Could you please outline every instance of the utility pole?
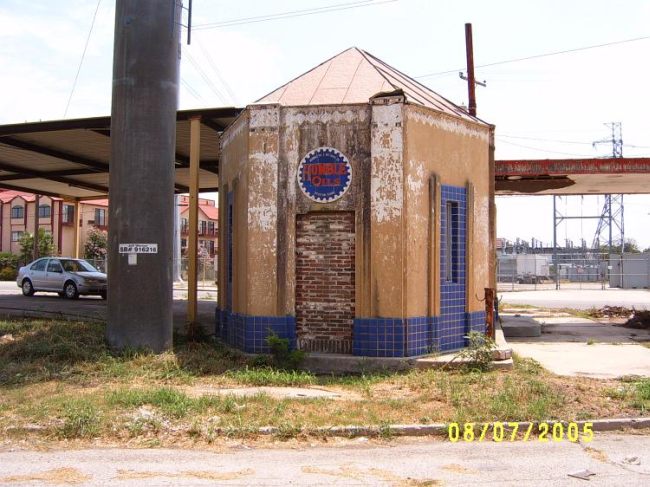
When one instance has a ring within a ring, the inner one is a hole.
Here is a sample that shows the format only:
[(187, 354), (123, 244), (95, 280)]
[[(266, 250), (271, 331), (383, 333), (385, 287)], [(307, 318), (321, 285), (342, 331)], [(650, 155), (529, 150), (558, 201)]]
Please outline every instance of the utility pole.
[(179, 0), (149, 0), (145, 1), (117, 0), (116, 5), (111, 123), (110, 208), (108, 279), (108, 315), (107, 338), (111, 347), (116, 349), (144, 347), (159, 352), (172, 347), (172, 311), (174, 208), (174, 167), (180, 55), (180, 30), (181, 6)]
[(475, 80), (474, 67), (473, 50), (472, 23), (466, 23), (465, 26), (466, 50), (467, 72), (467, 77), (461, 71), (459, 74), (460, 78), (467, 81), (468, 89), (468, 110), (470, 115), (476, 116), (477, 110), (475, 91), (475, 85), (487, 86), (485, 81), (481, 82)]

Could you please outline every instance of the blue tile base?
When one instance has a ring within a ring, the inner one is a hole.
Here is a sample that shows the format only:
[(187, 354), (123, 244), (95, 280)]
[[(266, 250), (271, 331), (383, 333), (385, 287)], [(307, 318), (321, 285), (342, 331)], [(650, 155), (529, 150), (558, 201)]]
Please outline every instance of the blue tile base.
[(296, 348), (296, 327), (295, 318), (290, 316), (278, 317), (252, 316), (239, 314), (217, 308), (215, 312), (216, 336), (220, 337), (222, 341), (248, 353), (270, 353), (266, 340), (269, 334), (275, 333), (279, 338), (288, 338), (291, 350)]
[[(485, 311), (467, 312), (460, 315), (460, 319), (452, 320), (448, 317), (374, 318), (358, 318), (354, 320), (353, 331), (353, 355), (373, 357), (410, 357), (436, 352), (444, 352), (460, 349), (467, 345), (465, 335), (471, 331), (486, 332)], [(296, 327), (295, 318), (291, 316), (279, 317), (267, 317), (243, 315), (216, 308), (215, 314), (216, 334), (222, 341), (248, 353), (269, 353), (266, 337), (273, 332), (281, 338), (288, 338), (292, 349), (296, 347)], [(463, 331), (460, 339), (455, 338), (459, 330)], [(449, 330), (455, 331), (450, 335)]]
[[(354, 320), (353, 337), (353, 355), (358, 356), (385, 357), (411, 357), (436, 352), (443, 352), (461, 349), (467, 345), (467, 341), (464, 337), (471, 331), (485, 332), (486, 328), (485, 320), (486, 316), (485, 311), (461, 313), (454, 321), (448, 317), (413, 317), (404, 319), (396, 318), (358, 318)], [(457, 335), (461, 339), (454, 339)]]

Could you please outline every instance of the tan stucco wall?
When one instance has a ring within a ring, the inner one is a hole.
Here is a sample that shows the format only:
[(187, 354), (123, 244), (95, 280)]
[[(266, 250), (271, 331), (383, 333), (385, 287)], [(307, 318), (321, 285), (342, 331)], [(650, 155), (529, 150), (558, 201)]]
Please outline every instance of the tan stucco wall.
[(219, 289), (224, 291), (219, 293), (219, 305), (223, 310), (226, 306), (227, 284), (226, 280), (227, 266), (227, 253), (225, 248), (228, 217), (228, 193), (234, 191), (233, 240), (232, 244), (233, 252), (233, 266), (235, 270), (233, 274), (233, 311), (239, 313), (246, 313), (246, 299), (247, 249), (246, 241), (247, 233), (247, 216), (249, 140), (249, 116), (248, 111), (244, 111), (230, 127), (223, 134), (221, 140), (221, 154), (219, 168), (220, 179), (219, 208), (221, 225), (219, 225), (219, 241), (224, 243), (223, 249), (219, 254), (219, 270)]
[(472, 268), (468, 270), (471, 287), (468, 291), (468, 311), (481, 311), (485, 305), (476, 297), (483, 298), (485, 287), (489, 287), (490, 238), (489, 229), (489, 127), (454, 118), (435, 111), (412, 105), (405, 105), (405, 145), (404, 149), (406, 234), (407, 241), (406, 250), (407, 267), (406, 278), (407, 316), (423, 316), (427, 314), (428, 300), (428, 269), (435, 263), (429, 262), (431, 255), (428, 250), (429, 214), (429, 178), (435, 174), (442, 185), (465, 187), (469, 181), (474, 186), (474, 200), (473, 209), (468, 208), (473, 214), (473, 231), (471, 236)]
[[(221, 139), (220, 188), (220, 241), (224, 244), (220, 253), (219, 306), (225, 309), (227, 292), (226, 269), (227, 193), (234, 190), (233, 255), (233, 311), (247, 315), (278, 316), (295, 314), (295, 215), (317, 211), (355, 211), (356, 241), (356, 317), (399, 317), (431, 315), (431, 270), (433, 254), (430, 248), (430, 177), (436, 175), (441, 184), (465, 187), (469, 181), (474, 189), (472, 252), (473, 259), (469, 311), (482, 310), (483, 287), (489, 287), (489, 128), (482, 124), (467, 122), (427, 109), (403, 103), (403, 97), (380, 97), (370, 104), (333, 106), (282, 107), (277, 105), (250, 106), (226, 131)], [(302, 193), (297, 182), (296, 173), (299, 162), (309, 151), (322, 146), (335, 147), (349, 159), (353, 170), (353, 185), (341, 199), (329, 204), (313, 202)]]

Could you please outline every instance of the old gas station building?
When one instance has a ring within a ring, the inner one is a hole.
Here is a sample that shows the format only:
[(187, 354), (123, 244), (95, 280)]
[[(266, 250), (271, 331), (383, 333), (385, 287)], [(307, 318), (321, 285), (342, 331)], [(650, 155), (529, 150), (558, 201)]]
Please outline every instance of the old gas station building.
[(283, 86), (246, 108), (222, 135), (220, 166), (220, 270), (217, 331), (225, 341), (248, 352), (266, 351), (265, 337), (272, 331), (306, 351), (380, 357), (400, 357), (461, 348), (469, 330), (485, 331), (484, 289), (490, 287), (493, 250), (491, 127), (407, 76), (364, 51), (352, 47)]

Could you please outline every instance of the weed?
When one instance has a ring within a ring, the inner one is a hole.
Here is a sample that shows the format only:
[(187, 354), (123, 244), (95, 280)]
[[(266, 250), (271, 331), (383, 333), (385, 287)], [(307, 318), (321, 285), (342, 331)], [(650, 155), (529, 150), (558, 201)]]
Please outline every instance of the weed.
[(90, 438), (95, 436), (99, 433), (100, 427), (100, 417), (94, 405), (86, 400), (79, 399), (64, 402), (62, 415), (63, 417), (63, 424), (57, 428), (57, 436), (68, 439), (75, 438)]
[(587, 341), (587, 345), (594, 345), (595, 343), (594, 339), (590, 338)]
[(296, 437), (302, 432), (302, 428), (299, 426), (287, 423), (281, 423), (277, 428), (273, 435), (276, 438), (280, 440), (285, 441)]
[(637, 382), (634, 386), (634, 399), (630, 405), (635, 408), (640, 410), (643, 414), (650, 409), (650, 379), (646, 378)]
[(390, 423), (386, 421), (382, 421), (379, 425), (378, 432), (380, 438), (385, 439), (392, 439), (395, 433), (391, 430)]
[(514, 363), (517, 370), (527, 375), (531, 375), (536, 376), (541, 374), (544, 370), (540, 363), (535, 360), (531, 358), (521, 357), (517, 355), (514, 355)]
[(270, 334), (266, 337), (266, 341), (269, 347), (271, 355), (273, 359), (273, 365), (279, 369), (288, 370), (296, 370), (304, 360), (305, 356), (305, 352), (301, 350), (290, 350), (288, 338), (281, 338), (276, 334), (270, 330)]
[(467, 347), (459, 352), (455, 358), (468, 360), (468, 369), (476, 369), (480, 371), (484, 371), (488, 370), (493, 359), (493, 352), (496, 348), (496, 344), (493, 340), (482, 333), (474, 331), (472, 331), (465, 337), (467, 340)]

